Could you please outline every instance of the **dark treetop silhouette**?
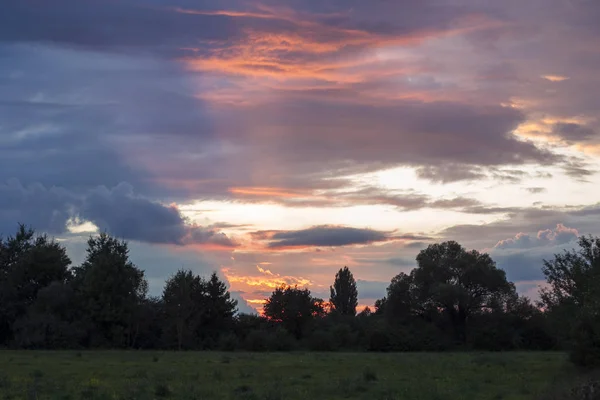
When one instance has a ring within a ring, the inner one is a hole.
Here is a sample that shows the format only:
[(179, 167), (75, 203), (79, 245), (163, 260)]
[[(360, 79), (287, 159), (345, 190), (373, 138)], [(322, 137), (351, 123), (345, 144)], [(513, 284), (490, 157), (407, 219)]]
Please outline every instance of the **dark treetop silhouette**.
[(417, 256), (417, 267), (408, 273), (401, 272), (391, 280), (386, 296), (376, 302), (374, 312), (367, 308), (357, 315), (358, 291), (352, 272), (346, 267), (339, 270), (330, 289), (329, 304), (313, 296), (309, 289), (285, 286), (277, 287), (264, 304), (264, 316), (239, 314), (224, 282), (214, 273), (207, 279), (182, 269), (167, 279), (161, 298), (148, 297), (148, 286), (143, 270), (131, 262), (127, 243), (104, 233), (89, 239), (86, 260), (79, 266), (73, 266), (62, 244), (23, 226), (13, 235), (0, 239), (0, 346), (23, 348), (126, 348), (288, 350), (299, 348), (319, 350), (419, 351), (424, 350), (479, 349), (497, 350), (570, 348), (573, 362), (586, 366), (600, 365), (600, 260), (600, 238), (580, 237), (578, 250), (567, 251), (542, 264), (549, 285), (540, 291), (541, 301), (537, 306), (517, 294), (515, 287), (488, 254), (467, 250), (454, 241), (430, 245)]

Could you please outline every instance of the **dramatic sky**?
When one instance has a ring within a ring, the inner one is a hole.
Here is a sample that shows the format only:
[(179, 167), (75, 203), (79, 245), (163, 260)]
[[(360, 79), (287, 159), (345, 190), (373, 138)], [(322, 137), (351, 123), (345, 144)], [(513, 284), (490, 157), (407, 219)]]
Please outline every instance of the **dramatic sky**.
[(542, 259), (574, 245), (577, 234), (600, 234), (600, 50), (600, 1), (592, 0), (43, 0), (1, 0), (0, 5), (0, 233), (11, 234), (21, 221), (64, 242), (75, 264), (82, 261), (87, 236), (102, 230), (130, 241), (132, 261), (145, 270), (153, 293), (160, 294), (165, 278), (182, 267), (204, 275), (216, 270), (229, 284), (244, 311), (257, 306), (280, 283), (299, 284), (326, 298), (336, 270), (347, 265), (358, 280), (361, 305), (383, 296), (390, 278), (415, 266), (415, 255), (429, 243), (453, 239), (467, 247), (489, 252), (522, 293), (535, 296)]

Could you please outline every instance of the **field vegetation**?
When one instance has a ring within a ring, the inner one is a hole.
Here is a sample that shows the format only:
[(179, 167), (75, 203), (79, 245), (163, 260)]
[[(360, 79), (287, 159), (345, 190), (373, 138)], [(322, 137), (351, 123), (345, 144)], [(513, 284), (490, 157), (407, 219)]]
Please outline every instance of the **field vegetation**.
[(346, 399), (393, 400), (397, 399), (448, 400), (460, 399), (499, 400), (542, 399), (553, 392), (558, 381), (562, 382), (573, 373), (572, 367), (568, 367), (566, 354), (556, 352), (468, 353), (325, 353), (311, 352), (265, 353), (110, 351), (5, 351), (0, 353), (0, 399), (63, 399), (140, 399), (205, 399), (290, 400), (321, 399), (325, 400)]

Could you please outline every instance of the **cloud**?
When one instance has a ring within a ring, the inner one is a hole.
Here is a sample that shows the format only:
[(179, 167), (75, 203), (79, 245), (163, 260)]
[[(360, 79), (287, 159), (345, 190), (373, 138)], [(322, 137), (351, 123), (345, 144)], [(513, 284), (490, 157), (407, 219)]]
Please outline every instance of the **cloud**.
[(367, 244), (392, 240), (390, 233), (369, 229), (335, 226), (316, 226), (311, 228), (301, 230), (276, 232), (270, 238), (268, 245), (269, 248), (319, 247), (320, 246), (326, 247), (343, 246), (359, 244)]
[(515, 248), (524, 249), (543, 246), (552, 246), (564, 244), (574, 240), (579, 236), (579, 232), (576, 229), (567, 227), (562, 224), (557, 224), (555, 229), (540, 230), (534, 237), (524, 233), (519, 233), (513, 238), (502, 240), (498, 242), (494, 247), (502, 249)]
[(574, 123), (556, 123), (553, 127), (552, 132), (556, 135), (565, 140), (570, 142), (581, 141), (585, 141), (591, 139), (596, 136), (596, 132), (592, 129), (586, 126), (580, 124)]
[(81, 208), (80, 215), (83, 219), (94, 222), (99, 228), (122, 238), (153, 243), (184, 245), (189, 244), (204, 244), (227, 248), (234, 248), (237, 244), (224, 234), (210, 228), (204, 228), (190, 223), (184, 219), (176, 206), (166, 206), (135, 195), (131, 185), (123, 183), (110, 190), (103, 187), (92, 191), (85, 199)]
[(586, 182), (586, 178), (595, 175), (597, 171), (587, 168), (590, 166), (585, 163), (577, 160), (566, 163), (563, 167), (563, 169), (566, 175), (577, 179), (583, 182)]
[(67, 232), (67, 227), (73, 221), (83, 222), (88, 221), (93, 223), (101, 230), (124, 239), (160, 244), (191, 245), (209, 245), (215, 248), (234, 248), (238, 244), (214, 227), (203, 227), (185, 220), (176, 206), (167, 206), (135, 194), (132, 186), (127, 183), (121, 183), (110, 190), (103, 186), (79, 193), (56, 187), (47, 188), (43, 185), (38, 183), (25, 187), (18, 180), (12, 179), (6, 184), (0, 184), (0, 232), (10, 235), (16, 228), (18, 223), (23, 223), (43, 232), (54, 234), (61, 234)]
[(482, 169), (472, 166), (457, 164), (459, 165), (453, 164), (452, 165), (440, 166), (435, 166), (433, 165), (417, 168), (417, 176), (421, 178), (429, 180), (433, 182), (446, 183), (464, 180), (475, 180), (483, 178), (486, 176), (481, 170)]
[(570, 79), (569, 77), (557, 75), (543, 75), (542, 78), (551, 82), (561, 82)]
[(0, 234), (9, 235), (16, 231), (18, 223), (23, 223), (43, 232), (60, 233), (65, 232), (67, 222), (73, 215), (73, 208), (77, 202), (77, 198), (67, 191), (57, 187), (48, 188), (40, 184), (32, 184), (26, 187), (19, 180), (11, 179), (5, 184), (0, 183)]
[(541, 187), (528, 187), (530, 188), (525, 188), (529, 193), (533, 194), (537, 194), (545, 192), (548, 189)]

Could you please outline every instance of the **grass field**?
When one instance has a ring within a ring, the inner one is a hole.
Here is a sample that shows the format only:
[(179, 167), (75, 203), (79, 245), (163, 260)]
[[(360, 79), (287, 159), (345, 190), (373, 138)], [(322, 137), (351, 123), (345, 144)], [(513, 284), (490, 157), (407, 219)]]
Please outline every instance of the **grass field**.
[(243, 400), (370, 399), (374, 400), (397, 399), (449, 400), (458, 399), (490, 400), (507, 399), (537, 399), (553, 384), (554, 378), (568, 374), (565, 355), (561, 353), (412, 353), (381, 354), (367, 353), (283, 353), (149, 352), (102, 351), (86, 352), (67, 351), (58, 352), (0, 351), (0, 399), (177, 399), (239, 399)]

